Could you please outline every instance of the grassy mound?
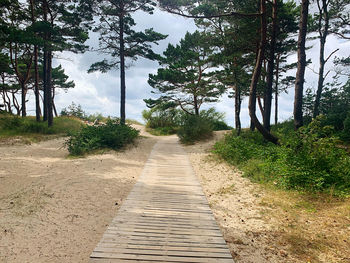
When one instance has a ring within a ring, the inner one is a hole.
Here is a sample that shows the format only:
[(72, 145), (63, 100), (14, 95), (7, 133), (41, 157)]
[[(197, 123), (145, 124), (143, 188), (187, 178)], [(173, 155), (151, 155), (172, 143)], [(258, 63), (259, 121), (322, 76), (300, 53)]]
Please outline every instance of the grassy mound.
[(33, 139), (38, 139), (39, 141), (42, 136), (49, 135), (58, 134), (60, 135), (79, 130), (82, 126), (82, 122), (78, 119), (73, 117), (58, 117), (54, 119), (54, 126), (49, 128), (46, 122), (36, 122), (35, 117), (30, 116), (22, 118), (17, 116), (1, 114), (0, 117), (0, 137), (4, 138), (8, 138), (12, 137), (21, 136)]

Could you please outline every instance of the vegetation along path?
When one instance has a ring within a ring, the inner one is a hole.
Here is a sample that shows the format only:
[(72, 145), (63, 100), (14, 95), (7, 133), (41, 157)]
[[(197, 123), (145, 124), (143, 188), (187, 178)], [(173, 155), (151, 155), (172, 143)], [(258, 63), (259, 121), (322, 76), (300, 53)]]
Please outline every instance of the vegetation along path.
[(91, 262), (128, 262), (132, 260), (140, 262), (233, 262), (231, 255), (214, 218), (200, 184), (193, 171), (187, 155), (178, 142), (177, 136), (171, 136), (160, 139), (155, 145), (138, 181), (104, 234), (100, 242), (91, 255)]

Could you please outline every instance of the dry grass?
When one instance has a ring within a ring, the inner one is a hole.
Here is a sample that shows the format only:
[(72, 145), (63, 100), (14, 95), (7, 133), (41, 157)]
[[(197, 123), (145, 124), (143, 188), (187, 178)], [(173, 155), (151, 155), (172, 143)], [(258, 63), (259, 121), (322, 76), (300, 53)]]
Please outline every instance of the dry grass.
[(280, 244), (287, 247), (290, 254), (302, 262), (350, 262), (350, 199), (343, 199), (335, 198), (330, 196), (303, 194), (295, 192), (289, 192), (273, 189), (266, 189), (267, 192), (260, 204), (269, 208), (269, 213), (263, 215), (266, 220), (272, 220), (277, 227), (276, 236)]

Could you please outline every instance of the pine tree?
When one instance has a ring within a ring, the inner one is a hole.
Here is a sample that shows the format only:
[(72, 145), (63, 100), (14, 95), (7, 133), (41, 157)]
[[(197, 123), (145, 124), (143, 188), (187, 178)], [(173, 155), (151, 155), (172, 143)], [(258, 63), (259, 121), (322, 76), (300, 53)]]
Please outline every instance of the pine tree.
[(147, 13), (152, 14), (155, 6), (155, 2), (150, 0), (102, 0), (97, 4), (99, 19), (99, 23), (95, 26), (94, 31), (100, 33), (100, 46), (99, 51), (105, 53), (109, 57), (101, 61), (94, 63), (90, 68), (88, 72), (98, 71), (105, 72), (118, 68), (120, 69), (120, 88), (121, 92), (120, 105), (120, 121), (124, 124), (126, 119), (125, 108), (126, 88), (125, 77), (126, 59), (129, 58), (134, 61), (139, 57), (142, 57), (153, 60), (158, 56), (152, 51), (152, 44), (156, 44), (161, 40), (165, 39), (166, 36), (156, 32), (152, 29), (148, 29), (143, 32), (136, 32), (133, 28), (135, 24), (132, 14), (139, 10)]
[[(179, 44), (175, 46), (169, 44), (160, 61), (161, 67), (155, 75), (150, 74), (148, 83), (154, 88), (153, 93), (162, 95), (156, 102), (173, 102), (183, 110), (189, 114), (199, 115), (200, 108), (203, 103), (210, 102), (217, 102), (219, 97), (224, 91), (223, 86), (217, 83), (217, 79), (214, 72), (209, 70), (212, 66), (211, 56), (215, 50), (208, 40), (208, 36), (197, 31), (193, 33), (186, 33), (185, 37), (181, 40)], [(150, 106), (156, 101), (147, 99), (146, 102)]]

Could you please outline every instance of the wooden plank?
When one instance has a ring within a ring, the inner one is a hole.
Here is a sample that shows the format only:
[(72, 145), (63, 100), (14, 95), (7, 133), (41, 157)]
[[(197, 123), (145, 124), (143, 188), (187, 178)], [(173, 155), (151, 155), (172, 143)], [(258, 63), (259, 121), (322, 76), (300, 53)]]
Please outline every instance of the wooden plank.
[(205, 263), (212, 262), (233, 262), (231, 255), (208, 205), (207, 200), (196, 177), (185, 153), (174, 137), (162, 138), (155, 146), (139, 179), (118, 212), (91, 255), (90, 262), (197, 262)]
[(162, 249), (154, 249), (136, 248), (138, 249), (132, 248), (127, 248), (107, 247), (103, 247), (99, 246), (101, 247), (96, 248), (94, 252), (106, 253), (121, 254), (143, 255), (156, 256), (160, 256), (183, 257), (187, 257), (210, 258), (232, 258), (231, 254), (226, 251), (222, 251), (218, 252), (212, 251), (209, 249), (206, 251), (200, 251), (172, 250), (168, 250), (166, 246)]
[(228, 251), (227, 247), (226, 246), (218, 247), (209, 247), (191, 246), (185, 245), (185, 246), (166, 244), (161, 245), (147, 244), (149, 243), (136, 244), (122, 243), (124, 244), (110, 243), (103, 243), (99, 244), (99, 248), (103, 247), (106, 248), (122, 248), (120, 247), (131, 249), (135, 249), (142, 250), (140, 249), (157, 250), (162, 250), (166, 249), (168, 251), (172, 251), (203, 252), (207, 252), (208, 250), (212, 252), (221, 253), (227, 253)]
[(145, 260), (163, 262), (188, 262), (207, 263), (220, 262), (229, 263), (233, 263), (232, 258), (221, 258), (217, 257), (213, 258), (197, 257), (188, 257), (174, 256), (170, 256), (162, 255), (164, 256), (151, 255), (147, 255), (123, 254), (98, 252), (94, 252), (91, 254), (91, 258), (117, 259), (127, 259), (143, 261)]
[(116, 245), (123, 246), (130, 245), (139, 246), (137, 245), (144, 246), (161, 246), (174, 247), (195, 248), (201, 248), (206, 249), (210, 248), (214, 249), (216, 248), (227, 249), (227, 245), (225, 244), (207, 243), (199, 242), (173, 241), (169, 241), (165, 240), (161, 241), (156, 240), (151, 242), (147, 241), (138, 240), (130, 239), (119, 239), (115, 241), (102, 241), (97, 245), (100, 246), (109, 246)]

